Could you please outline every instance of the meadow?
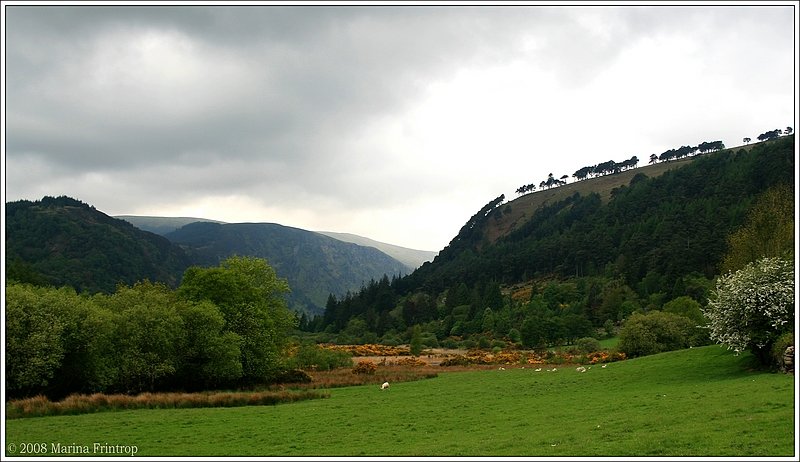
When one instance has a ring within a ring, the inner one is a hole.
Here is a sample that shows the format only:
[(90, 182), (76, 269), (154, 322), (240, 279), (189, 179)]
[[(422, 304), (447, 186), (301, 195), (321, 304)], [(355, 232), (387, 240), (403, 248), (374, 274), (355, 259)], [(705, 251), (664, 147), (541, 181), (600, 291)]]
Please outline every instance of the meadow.
[(796, 457), (795, 376), (752, 369), (752, 357), (748, 354), (736, 356), (721, 346), (714, 345), (600, 365), (579, 374), (574, 367), (558, 366), (556, 372), (516, 366), (453, 373), (437, 367), (438, 377), (410, 382), (393, 383), (389, 390), (381, 391), (376, 384), (330, 389), (330, 398), (269, 406), (254, 406), (231, 408), (159, 409), (102, 412), (69, 416), (36, 417), (6, 420), (6, 456), (10, 445), (39, 444), (51, 452), (54, 446), (136, 445), (138, 456), (569, 456), (581, 457), (598, 456), (722, 456)]

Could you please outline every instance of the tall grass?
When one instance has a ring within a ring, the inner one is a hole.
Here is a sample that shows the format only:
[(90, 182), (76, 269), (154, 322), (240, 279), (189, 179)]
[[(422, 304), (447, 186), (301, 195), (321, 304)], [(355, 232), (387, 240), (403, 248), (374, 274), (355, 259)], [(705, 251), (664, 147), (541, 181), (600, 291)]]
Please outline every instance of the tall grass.
[(327, 398), (330, 394), (317, 391), (272, 391), (242, 392), (176, 393), (144, 393), (137, 395), (111, 394), (111, 395), (99, 393), (89, 395), (81, 394), (71, 395), (61, 401), (54, 402), (42, 395), (8, 402), (6, 406), (6, 415), (8, 419), (31, 417), (80, 414), (112, 410), (145, 409), (160, 409), (249, 406), (254, 405), (273, 405), (311, 399)]
[(61, 401), (53, 402), (43, 395), (10, 401), (6, 405), (6, 418), (14, 418), (80, 414), (114, 410), (147, 409), (162, 409), (272, 405), (311, 399), (329, 398), (329, 393), (314, 390), (372, 384), (378, 384), (388, 381), (392, 383), (410, 381), (436, 377), (436, 372), (413, 366), (379, 366), (375, 374), (353, 374), (351, 368), (340, 368), (331, 370), (312, 372), (312, 382), (272, 385), (263, 390), (244, 392), (158, 393), (144, 393), (136, 395), (94, 393), (90, 395), (80, 394), (71, 395)]

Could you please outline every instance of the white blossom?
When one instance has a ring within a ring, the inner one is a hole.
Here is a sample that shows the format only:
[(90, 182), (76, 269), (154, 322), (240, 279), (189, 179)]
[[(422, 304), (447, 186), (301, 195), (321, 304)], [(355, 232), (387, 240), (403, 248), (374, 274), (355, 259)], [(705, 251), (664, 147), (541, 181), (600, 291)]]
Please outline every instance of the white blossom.
[(728, 349), (741, 350), (754, 347), (762, 348), (773, 341), (788, 328), (794, 325), (794, 311), (795, 287), (793, 262), (777, 258), (763, 258), (738, 271), (721, 276), (717, 281), (716, 286), (703, 313), (709, 320), (710, 338), (718, 343), (727, 345)]

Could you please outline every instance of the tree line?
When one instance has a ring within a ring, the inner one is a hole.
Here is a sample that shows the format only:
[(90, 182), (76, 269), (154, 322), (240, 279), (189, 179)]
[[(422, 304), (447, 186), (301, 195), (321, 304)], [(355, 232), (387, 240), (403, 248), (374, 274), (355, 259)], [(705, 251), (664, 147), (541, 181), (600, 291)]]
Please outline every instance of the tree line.
[[(649, 159), (649, 164), (680, 159), (698, 154), (709, 153), (725, 149), (724, 142), (719, 141), (704, 141), (695, 146), (685, 146), (669, 149), (660, 154), (650, 154)], [(601, 176), (618, 173), (638, 166), (639, 159), (636, 155), (622, 162), (611, 160), (594, 165), (583, 167), (574, 172), (572, 176), (578, 181)], [(547, 179), (540, 182), (538, 189), (542, 190), (567, 184), (568, 175), (564, 175), (557, 179), (550, 173)], [(766, 132), (758, 136), (758, 141), (767, 141), (778, 137), (783, 134), (790, 135), (794, 132), (791, 126), (783, 130), (777, 129)], [(515, 192), (520, 195), (536, 191), (536, 185), (532, 183), (518, 187)], [(749, 143), (752, 139), (745, 137), (742, 142)]]
[[(760, 141), (766, 141), (774, 139), (779, 137), (782, 135), (791, 135), (793, 132), (793, 127), (787, 126), (784, 130), (776, 129), (765, 132), (759, 135), (757, 138)], [(742, 139), (744, 143), (748, 143), (752, 141), (750, 137), (746, 137)]]
[(297, 325), (297, 317), (286, 308), (283, 296), (290, 288), (264, 260), (250, 257), (231, 257), (216, 267), (187, 269), (179, 287), (174, 290), (161, 283), (142, 281), (130, 286), (120, 285), (113, 294), (80, 295), (69, 287), (43, 287), (8, 280), (6, 290), (6, 391), (11, 398), (44, 394), (54, 399), (74, 393), (137, 393), (145, 391), (189, 391), (241, 386), (269, 382), (282, 372), (289, 332)]

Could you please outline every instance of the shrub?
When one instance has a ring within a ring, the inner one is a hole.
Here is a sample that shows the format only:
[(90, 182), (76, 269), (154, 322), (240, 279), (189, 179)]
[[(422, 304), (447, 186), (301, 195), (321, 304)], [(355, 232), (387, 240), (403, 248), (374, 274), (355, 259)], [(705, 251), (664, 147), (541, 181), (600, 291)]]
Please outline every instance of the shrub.
[(329, 370), (341, 367), (352, 367), (352, 359), (351, 354), (346, 351), (322, 348), (314, 344), (305, 344), (300, 346), (294, 355), (289, 359), (288, 364), (289, 368), (298, 369)]
[(421, 337), (421, 342), (423, 347), (432, 348), (437, 348), (440, 346), (437, 338), (434, 333), (424, 333)]
[(628, 318), (620, 332), (620, 340), (618, 348), (629, 357), (643, 356), (690, 347), (689, 337), (692, 332), (693, 324), (688, 318), (676, 314), (654, 311), (647, 314), (635, 313)]
[(276, 383), (308, 383), (312, 382), (312, 377), (304, 371), (297, 369), (292, 369), (283, 372), (276, 377), (274, 381)]
[(586, 357), (587, 361), (593, 364), (613, 362), (618, 361), (625, 360), (626, 356), (624, 352), (608, 351), (599, 351), (590, 353)]
[(720, 277), (703, 313), (709, 319), (710, 338), (718, 343), (726, 344), (728, 348), (742, 351), (749, 348), (762, 364), (768, 364), (770, 360), (770, 352), (773, 345), (782, 334), (791, 330), (794, 323), (794, 265), (792, 261), (778, 258), (763, 258), (747, 265), (742, 269)]
[(600, 342), (596, 339), (591, 337), (586, 337), (577, 340), (576, 345), (579, 352), (584, 354), (589, 353), (600, 350), (601, 348)]
[(371, 375), (376, 373), (377, 367), (374, 363), (370, 361), (363, 360), (358, 362), (352, 370), (352, 374), (364, 374)]
[(455, 349), (459, 347), (457, 340), (451, 337), (448, 337), (441, 342), (441, 346), (448, 349)]
[(441, 361), (440, 366), (444, 367), (451, 366), (467, 366), (471, 364), (470, 360), (466, 356), (462, 355), (454, 355)]

